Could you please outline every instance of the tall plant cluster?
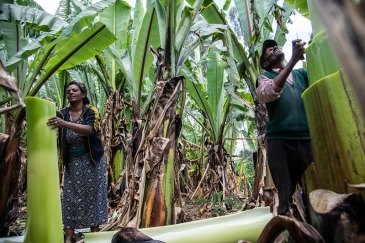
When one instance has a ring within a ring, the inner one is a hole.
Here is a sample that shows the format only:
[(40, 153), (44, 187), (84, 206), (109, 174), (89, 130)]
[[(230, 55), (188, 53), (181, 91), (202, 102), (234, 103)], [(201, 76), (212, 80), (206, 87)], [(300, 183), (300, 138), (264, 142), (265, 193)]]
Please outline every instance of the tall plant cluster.
[[(230, 27), (225, 14), (213, 1), (194, 0), (178, 1), (147, 0), (145, 5), (141, 0), (137, 0), (133, 8), (124, 0), (109, 0), (93, 3), (87, 2), (61, 1), (56, 16), (48, 14), (32, 1), (17, 2), (0, 0), (0, 57), (5, 70), (13, 79), (13, 87), (0, 90), (1, 119), (0, 128), (0, 236), (6, 235), (9, 225), (17, 215), (17, 199), (20, 164), (26, 153), (19, 145), (26, 137), (24, 126), (26, 119), (24, 108), (9, 111), (3, 108), (22, 102), (10, 95), (18, 92), (20, 97), (35, 96), (53, 100), (58, 108), (66, 107), (65, 86), (72, 79), (87, 84), (91, 101), (103, 114), (100, 133), (103, 142), (108, 171), (110, 192), (110, 204), (118, 213), (108, 227), (122, 226), (145, 227), (173, 224), (178, 220), (174, 212), (174, 206), (182, 206), (181, 191), (200, 196), (210, 197), (221, 192), (224, 199), (247, 189), (248, 178), (246, 170), (234, 163), (237, 137), (244, 137), (251, 149), (259, 148), (262, 156), (257, 164), (260, 172), (256, 177), (255, 188), (264, 186), (265, 171), (264, 112), (256, 100), (255, 83), (259, 70), (256, 62), (261, 41), (271, 36), (273, 19), (283, 24), (274, 34), (280, 46), (285, 43), (285, 25), (293, 8), (285, 2), (283, 6), (278, 6), (276, 1), (235, 1), (236, 9), (234, 21), (239, 21), (235, 28)], [(244, 43), (240, 42), (234, 30), (238, 28), (243, 33)], [(237, 182), (237, 173), (245, 182)], [(223, 9), (228, 10), (229, 0)], [(240, 189), (239, 184), (245, 184), (244, 189)]]

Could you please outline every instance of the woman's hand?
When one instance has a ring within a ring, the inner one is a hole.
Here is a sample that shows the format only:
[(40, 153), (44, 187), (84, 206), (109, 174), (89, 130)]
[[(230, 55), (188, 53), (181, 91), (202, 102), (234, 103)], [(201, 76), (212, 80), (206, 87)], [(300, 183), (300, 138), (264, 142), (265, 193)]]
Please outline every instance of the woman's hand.
[(48, 119), (47, 124), (47, 125), (51, 127), (51, 129), (64, 128), (74, 131), (74, 132), (84, 136), (91, 136), (93, 133), (93, 128), (88, 125), (79, 124), (65, 121), (61, 118), (57, 117), (52, 117)]
[(51, 129), (61, 128), (65, 127), (64, 126), (65, 121), (62, 119), (58, 117), (52, 117), (48, 119), (47, 124), (49, 126), (51, 126)]

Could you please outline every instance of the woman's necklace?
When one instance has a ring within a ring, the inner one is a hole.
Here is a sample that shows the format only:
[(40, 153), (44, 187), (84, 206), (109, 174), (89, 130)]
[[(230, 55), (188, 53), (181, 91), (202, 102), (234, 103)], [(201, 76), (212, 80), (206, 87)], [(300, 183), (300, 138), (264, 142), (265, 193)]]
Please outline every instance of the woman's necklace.
[[(75, 122), (72, 120), (72, 116), (71, 111), (69, 111), (70, 119), (71, 122)], [(78, 119), (76, 119), (75, 121), (76, 123)], [(77, 112), (76, 113), (77, 115)], [(80, 113), (80, 115), (81, 115), (81, 114)]]
[[(74, 123), (75, 123), (79, 120), (81, 116), (82, 110), (77, 111), (73, 111), (69, 110), (68, 112), (70, 115), (70, 121)], [(73, 118), (72, 120), (72, 116), (73, 114)]]

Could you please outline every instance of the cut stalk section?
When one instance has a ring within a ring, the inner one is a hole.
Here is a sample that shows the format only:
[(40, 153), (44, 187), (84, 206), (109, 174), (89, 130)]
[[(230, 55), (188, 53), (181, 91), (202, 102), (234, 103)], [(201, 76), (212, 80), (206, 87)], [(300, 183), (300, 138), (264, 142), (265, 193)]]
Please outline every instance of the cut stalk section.
[(27, 132), (27, 152), (28, 156), (27, 173), (27, 206), (26, 229), (24, 240), (25, 243), (47, 243), (51, 242), (58, 243), (63, 243), (63, 232), (59, 181), (58, 160), (57, 151), (56, 130), (52, 130), (46, 123), (49, 118), (55, 116), (56, 112), (54, 103), (49, 101), (33, 97), (25, 97), (26, 110)]
[(308, 47), (306, 50), (307, 64), (309, 84), (310, 86), (324, 77), (334, 73), (341, 69), (341, 67), (338, 62), (327, 34), (324, 30), (317, 35), (313, 39), (312, 43)]
[(313, 6), (313, 1), (308, 1), (309, 8), (312, 21), (312, 27), (315, 35), (312, 42), (306, 50), (308, 65), (308, 75), (310, 87), (304, 92), (302, 96), (307, 116), (312, 142), (313, 152), (315, 163), (305, 173), (306, 185), (308, 189), (307, 194), (316, 189), (325, 189), (333, 191), (337, 193), (344, 193), (360, 191), (365, 197), (365, 192), (354, 188), (350, 188), (347, 184), (359, 184), (364, 183), (365, 173), (365, 165), (363, 162), (365, 158), (365, 141), (364, 137), (365, 131), (365, 121), (363, 117), (360, 113), (360, 105), (354, 96), (347, 77), (338, 61), (335, 50), (331, 45), (326, 31), (320, 21), (319, 14)]
[[(365, 192), (358, 189), (356, 185), (360, 185), (364, 182), (365, 174), (365, 141), (364, 137), (365, 131), (365, 122), (363, 117), (360, 113), (360, 105), (353, 95), (353, 91), (349, 86), (348, 80), (335, 55), (337, 50), (331, 47), (330, 41), (322, 25), (318, 20), (320, 16), (314, 7), (314, 0), (308, 1), (314, 35), (313, 41), (306, 50), (308, 63), (308, 75), (310, 86), (302, 95), (309, 126), (315, 163), (311, 164), (304, 173), (306, 191), (310, 219), (311, 224), (319, 231), (326, 242), (333, 242), (332, 235), (322, 234), (331, 231), (338, 232), (336, 239), (342, 238), (344, 242), (353, 242), (351, 231), (354, 227), (352, 223), (338, 230), (337, 220), (326, 220), (326, 216), (317, 214), (313, 206), (313, 199), (307, 196), (316, 189), (326, 189), (341, 194), (352, 192), (361, 192), (364, 197)], [(353, 216), (345, 220), (341, 215), (342, 221), (353, 222), (358, 209), (348, 204), (345, 208), (350, 208)], [(331, 202), (320, 202), (330, 206)], [(355, 187), (349, 185), (354, 183)]]
[[(230, 215), (185, 223), (167, 226), (139, 229), (139, 230), (155, 240), (159, 240), (170, 243), (179, 243), (183, 242), (196, 243), (206, 242), (213, 243), (237, 243), (239, 239), (251, 242), (256, 242), (265, 226), (273, 218), (268, 206), (245, 211)], [(85, 242), (90, 243), (110, 243), (112, 238), (118, 231), (108, 231), (104, 232), (90, 233), (85, 234)], [(0, 238), (0, 243), (7, 242), (9, 240), (13, 243), (22, 243), (23, 236), (16, 237)]]
[(303, 99), (307, 114), (307, 117), (311, 135), (315, 165), (316, 177), (311, 179), (316, 183), (311, 183), (312, 187), (309, 192), (315, 189), (325, 189), (340, 193), (357, 192), (357, 188), (351, 188), (347, 186), (346, 182), (353, 184), (359, 184), (364, 183), (365, 169), (365, 123), (360, 110), (358, 102), (355, 98), (346, 77), (342, 71), (338, 71), (331, 75), (325, 77), (308, 88), (303, 94)]
[[(269, 211), (269, 207), (257, 208), (230, 215), (185, 223), (167, 226), (138, 229), (143, 233), (156, 240), (171, 243), (179, 243), (183, 242), (196, 243), (206, 242), (213, 243), (236, 243), (240, 240), (243, 240), (251, 242), (256, 242), (263, 229), (272, 217), (272, 215)], [(85, 241), (88, 243), (109, 243), (113, 235), (118, 231), (112, 231), (110, 232), (101, 232), (93, 234), (85, 234)]]

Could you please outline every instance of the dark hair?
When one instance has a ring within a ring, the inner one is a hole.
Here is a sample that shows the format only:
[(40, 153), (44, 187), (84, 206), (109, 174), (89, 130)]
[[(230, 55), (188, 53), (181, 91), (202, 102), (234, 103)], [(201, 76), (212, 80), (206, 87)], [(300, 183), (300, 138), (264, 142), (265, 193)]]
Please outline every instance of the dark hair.
[(85, 97), (83, 99), (83, 104), (88, 105), (86, 104), (90, 104), (90, 100), (87, 97), (87, 91), (86, 87), (83, 83), (74, 81), (72, 81), (66, 86), (69, 87), (71, 85), (77, 85), (79, 88), (82, 94), (85, 94)]

